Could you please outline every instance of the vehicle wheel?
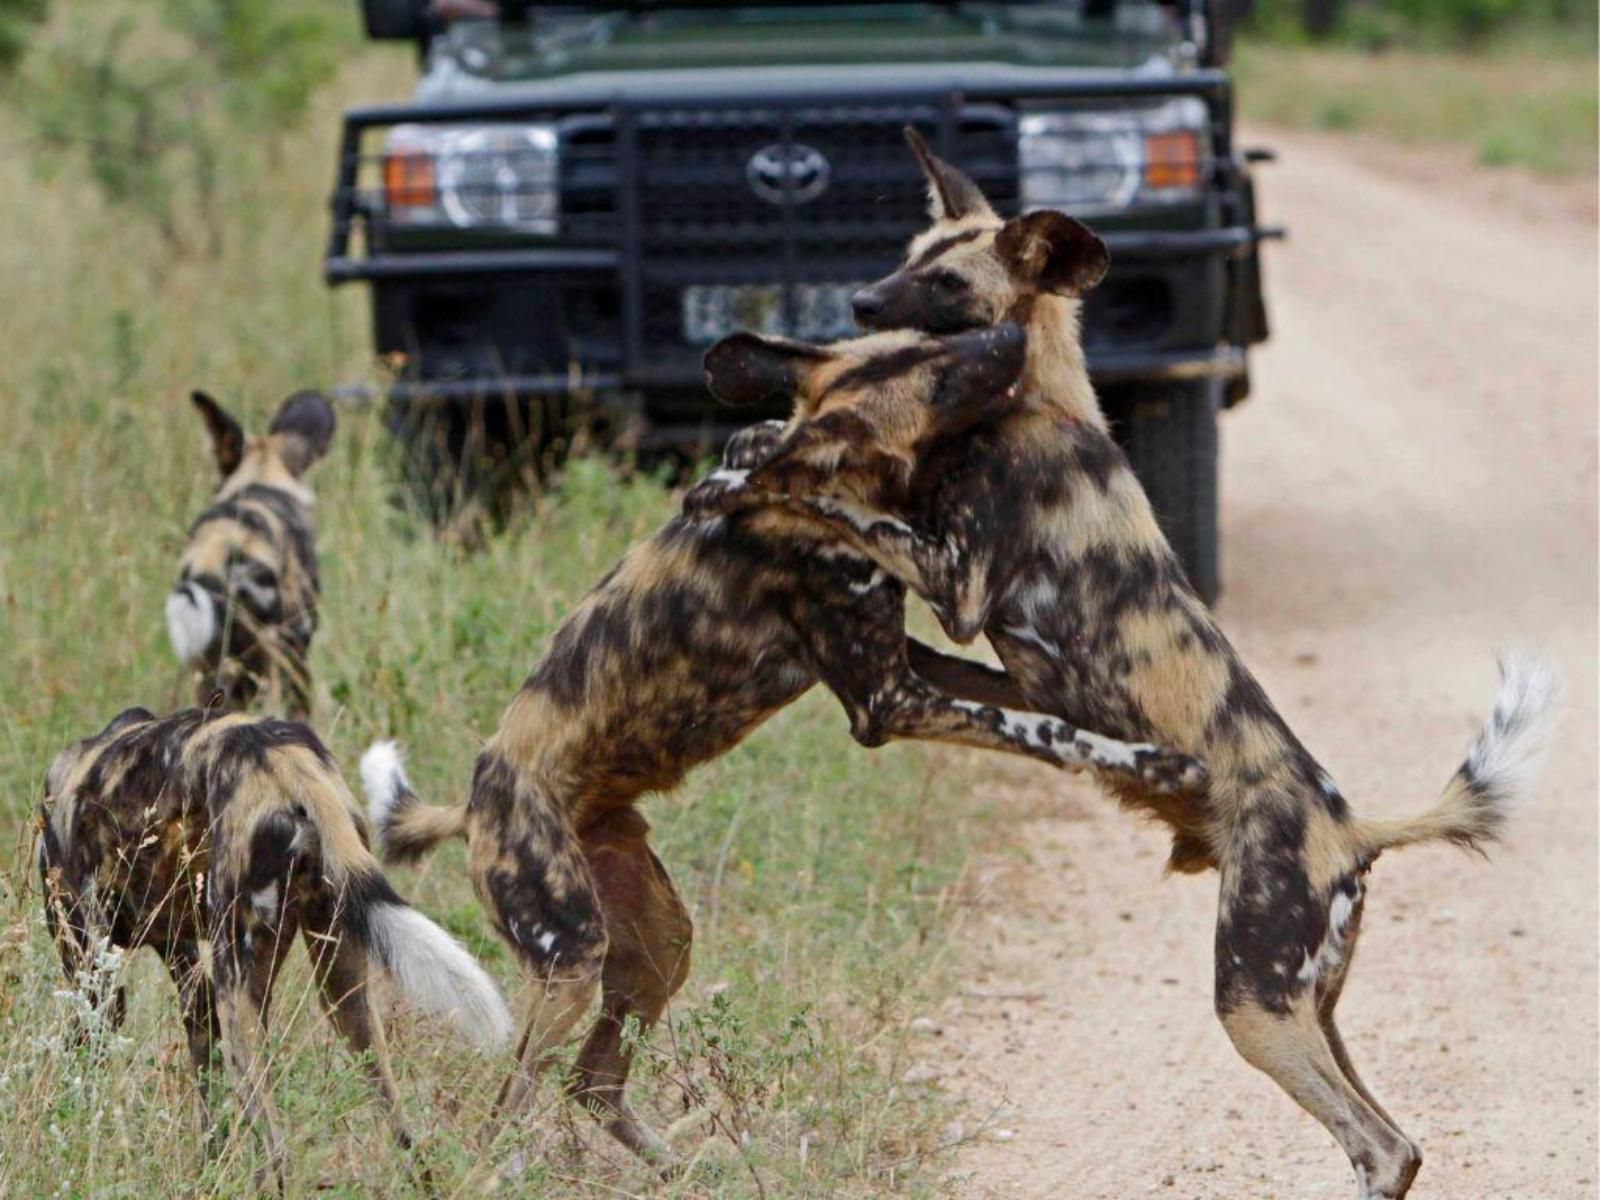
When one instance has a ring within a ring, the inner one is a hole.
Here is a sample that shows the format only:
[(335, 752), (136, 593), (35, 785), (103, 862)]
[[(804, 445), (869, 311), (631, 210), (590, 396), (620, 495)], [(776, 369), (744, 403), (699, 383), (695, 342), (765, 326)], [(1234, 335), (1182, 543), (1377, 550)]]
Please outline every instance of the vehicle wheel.
[(1218, 415), (1222, 390), (1221, 380), (1207, 379), (1132, 385), (1106, 391), (1105, 407), (1114, 432), (1145, 489), (1163, 529), (1197, 593), (1208, 604), (1214, 603), (1220, 590), (1218, 522)]

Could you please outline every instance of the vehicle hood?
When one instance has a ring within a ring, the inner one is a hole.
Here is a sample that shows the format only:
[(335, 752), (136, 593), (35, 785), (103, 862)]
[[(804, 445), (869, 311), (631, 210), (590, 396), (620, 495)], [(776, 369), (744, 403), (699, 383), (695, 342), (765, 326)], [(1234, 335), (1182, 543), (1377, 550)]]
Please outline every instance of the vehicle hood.
[(1162, 10), (1153, 5), (1124, 7), (1118, 21), (1085, 21), (1074, 13), (979, 5), (980, 13), (921, 5), (891, 5), (847, 10), (749, 9), (596, 15), (541, 22), (530, 32), (504, 29), (492, 22), (462, 22), (435, 42), (417, 95), (420, 102), (534, 100), (546, 94), (572, 100), (574, 91), (602, 90), (613, 97), (706, 89), (737, 92), (740, 77), (760, 88), (779, 79), (823, 88), (842, 79), (857, 89), (893, 82), (951, 82), (977, 69), (987, 77), (1058, 73), (1061, 68), (1111, 72), (1170, 68), (1174, 40)]

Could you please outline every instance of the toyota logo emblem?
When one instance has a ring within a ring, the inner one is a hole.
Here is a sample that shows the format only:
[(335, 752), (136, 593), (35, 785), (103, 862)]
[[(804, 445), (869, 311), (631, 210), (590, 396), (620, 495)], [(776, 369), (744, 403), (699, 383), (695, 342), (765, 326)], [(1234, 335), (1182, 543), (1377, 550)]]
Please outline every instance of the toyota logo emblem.
[(761, 199), (773, 204), (784, 204), (786, 194), (796, 204), (807, 203), (822, 194), (830, 181), (831, 169), (827, 160), (817, 149), (798, 143), (777, 143), (766, 147), (755, 153), (748, 162), (746, 173), (752, 191)]

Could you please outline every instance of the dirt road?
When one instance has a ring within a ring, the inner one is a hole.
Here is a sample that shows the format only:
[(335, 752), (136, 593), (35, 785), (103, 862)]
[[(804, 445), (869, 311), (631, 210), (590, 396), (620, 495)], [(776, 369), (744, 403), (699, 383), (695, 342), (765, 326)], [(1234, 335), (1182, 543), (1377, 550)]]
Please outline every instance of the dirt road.
[[(1413, 1198), (1554, 1200), (1597, 1194), (1596, 251), (1593, 193), (1477, 173), (1463, 180), (1450, 163), (1351, 142), (1271, 133), (1284, 158), (1262, 181), (1267, 216), (1292, 226), (1292, 242), (1268, 251), (1276, 339), (1257, 359), (1257, 399), (1224, 421), (1224, 625), (1289, 720), (1361, 811), (1396, 814), (1431, 802), (1491, 704), (1497, 648), (1537, 645), (1556, 660), (1565, 678), (1559, 741), (1539, 797), (1489, 864), (1442, 847), (1387, 854), (1372, 876), (1361, 953), (1339, 1013), (1355, 1061), (1373, 1090), (1426, 1154)], [(1343, 1155), (1318, 1125), (1237, 1057), (1210, 1012), (1215, 876), (1162, 880), (1163, 837), (1053, 776), (1017, 769), (989, 797), (1015, 818), (1013, 846), (982, 861), (978, 906), (964, 934), (968, 979), (922, 1047), (965, 1108), (948, 1193), (977, 1199), (1350, 1197), (1355, 1185)]]

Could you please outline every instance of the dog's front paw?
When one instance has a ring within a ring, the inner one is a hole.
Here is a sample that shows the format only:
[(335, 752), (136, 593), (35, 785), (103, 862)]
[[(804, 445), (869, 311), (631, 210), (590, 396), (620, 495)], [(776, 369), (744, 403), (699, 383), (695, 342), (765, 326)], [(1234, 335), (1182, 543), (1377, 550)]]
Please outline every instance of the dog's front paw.
[(1141, 782), (1155, 794), (1194, 794), (1203, 792), (1208, 787), (1209, 777), (1207, 769), (1197, 758), (1167, 748), (1153, 745), (1143, 745), (1135, 748), (1135, 761)]
[(765, 495), (747, 484), (749, 471), (723, 468), (716, 471), (690, 489), (685, 496), (682, 507), (684, 514), (692, 519), (707, 519), (762, 505), (769, 500)]
[(750, 470), (763, 464), (770, 457), (780, 441), (787, 426), (786, 421), (774, 419), (746, 427), (733, 434), (725, 445), (721, 464), (723, 468), (739, 470)]

